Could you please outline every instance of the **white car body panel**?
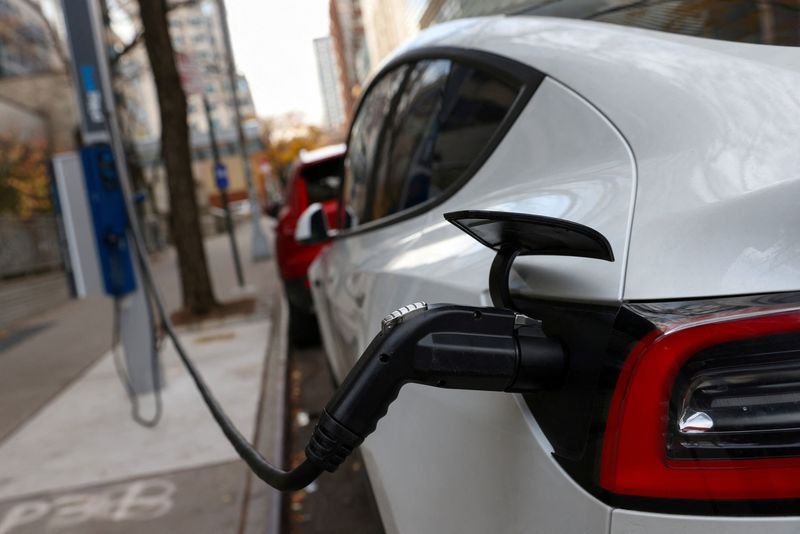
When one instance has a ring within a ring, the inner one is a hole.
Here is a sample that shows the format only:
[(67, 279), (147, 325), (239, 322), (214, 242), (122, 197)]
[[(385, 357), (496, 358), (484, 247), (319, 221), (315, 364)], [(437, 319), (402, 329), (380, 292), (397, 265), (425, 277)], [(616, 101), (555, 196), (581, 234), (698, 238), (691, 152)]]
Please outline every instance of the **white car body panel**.
[(598, 23), (524, 17), (497, 17), (487, 24), (473, 47), (501, 54), (537, 68), (590, 100), (625, 135), (635, 155), (639, 178), (624, 297), (627, 301), (788, 291), (800, 288), (800, 240), (796, 231), (800, 218), (794, 199), (800, 198), (800, 92), (800, 49), (713, 41)]
[[(623, 138), (600, 114), (569, 89), (546, 79), (509, 133), (478, 173), (457, 193), (433, 211), (390, 226), (340, 240), (311, 267), (316, 305), (327, 307), (319, 314), (323, 335), (339, 381), (378, 331), (381, 318), (393, 309), (417, 300), (488, 306), (488, 274), (493, 254), (440, 217), (443, 212), (474, 208), (529, 212), (570, 219), (599, 229), (624, 259), (634, 180), (634, 164)], [(373, 434), (362, 446), (383, 518), (393, 518), (397, 532), (606, 532), (609, 509), (572, 482), (552, 459), (549, 444), (535, 438), (533, 417), (507, 394), (450, 391), (407, 385)], [(542, 294), (606, 301), (619, 300), (623, 263), (573, 258), (520, 258), (516, 271)], [(547, 513), (564, 501), (582, 503), (583, 513), (566, 518)], [(444, 510), (471, 510), (461, 516)], [(522, 151), (528, 158), (511, 158)]]
[(678, 515), (647, 513), (617, 509), (612, 512), (611, 534), (673, 534), (677, 532), (684, 534), (709, 534), (709, 532), (718, 532), (728, 534), (751, 534), (755, 532), (762, 532), (770, 534), (797, 534), (800, 523), (800, 517), (710, 517)]
[[(548, 19), (502, 17), (458, 22), (458, 31), (445, 24), (401, 50), (424, 46), (470, 47), (499, 54), (535, 67), (548, 76), (489, 159), (457, 193), (430, 211), (394, 224), (336, 240), (312, 265), (310, 276), (325, 347), (340, 381), (378, 330), (382, 317), (399, 306), (418, 300), (489, 306), (487, 281), (493, 254), (442, 219), (442, 213), (464, 209), (515, 211), (563, 218), (598, 229), (611, 243), (616, 262), (564, 257), (521, 257), (515, 262), (512, 290), (530, 296), (608, 303), (629, 299), (648, 299), (792, 290), (800, 288), (800, 240), (796, 231), (800, 210), (788, 211), (800, 192), (800, 97), (800, 55), (784, 51), (768, 62), (757, 62), (754, 46), (737, 55), (738, 45), (683, 38), (601, 24)], [(744, 523), (731, 518), (670, 516), (614, 510), (580, 488), (551, 457), (551, 449), (525, 405), (506, 394), (443, 390), (407, 384), (362, 449), (384, 523), (389, 532), (418, 533), (550, 532), (578, 533), (687, 531), (692, 520), (704, 528), (800, 527), (800, 518), (753, 518)], [(761, 124), (755, 113), (731, 114), (757, 94), (771, 95), (758, 106), (770, 124)], [(733, 91), (719, 91), (719, 82), (737, 70), (751, 75)], [(790, 57), (796, 57), (798, 67), (788, 68)]]
[[(512, 268), (518, 278), (512, 279), (512, 290), (526, 295), (572, 301), (617, 302), (621, 297), (630, 221), (632, 214), (636, 177), (634, 160), (623, 137), (601, 114), (568, 88), (550, 79), (545, 79), (506, 137), (474, 177), (462, 188), (432, 212), (434, 219), (424, 231), (421, 241), (404, 255), (395, 255), (396, 261), (417, 277), (435, 280), (444, 285), (456, 283), (463, 277), (470, 277), (464, 286), (473, 289), (487, 287), (489, 266), (494, 254), (443, 219), (442, 213), (468, 209), (529, 213), (569, 220), (594, 228), (608, 239), (616, 258), (614, 262), (572, 257), (546, 256), (519, 257)], [(442, 273), (449, 270), (457, 273), (457, 280)]]

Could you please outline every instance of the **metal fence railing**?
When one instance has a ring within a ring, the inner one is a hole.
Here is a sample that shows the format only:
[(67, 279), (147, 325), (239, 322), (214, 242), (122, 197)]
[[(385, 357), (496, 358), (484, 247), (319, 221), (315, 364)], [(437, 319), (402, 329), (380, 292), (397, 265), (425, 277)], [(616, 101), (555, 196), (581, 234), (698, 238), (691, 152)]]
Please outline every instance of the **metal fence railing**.
[(59, 245), (59, 240), (56, 220), (53, 215), (36, 215), (26, 219), (22, 219), (12, 216), (0, 215), (0, 278), (64, 268)]

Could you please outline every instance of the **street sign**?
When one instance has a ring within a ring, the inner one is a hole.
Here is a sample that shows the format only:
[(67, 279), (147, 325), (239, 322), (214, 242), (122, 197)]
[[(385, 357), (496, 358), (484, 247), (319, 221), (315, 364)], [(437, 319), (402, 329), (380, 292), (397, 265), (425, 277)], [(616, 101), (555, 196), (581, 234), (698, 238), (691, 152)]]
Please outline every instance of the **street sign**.
[(226, 166), (221, 162), (217, 162), (215, 165), (215, 176), (216, 184), (219, 189), (223, 191), (227, 190), (229, 186), (229, 180)]

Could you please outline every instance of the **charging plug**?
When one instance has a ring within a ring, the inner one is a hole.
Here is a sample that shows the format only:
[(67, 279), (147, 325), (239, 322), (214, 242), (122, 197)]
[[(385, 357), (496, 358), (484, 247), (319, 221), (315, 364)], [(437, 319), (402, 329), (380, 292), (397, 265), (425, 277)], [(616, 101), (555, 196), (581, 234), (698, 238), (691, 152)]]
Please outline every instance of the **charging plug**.
[(366, 437), (373, 432), (404, 384), (415, 383), (444, 388), (524, 393), (559, 384), (566, 367), (566, 358), (560, 343), (544, 336), (536, 321), (506, 309), (416, 303), (402, 308), (383, 319), (381, 331), (373, 340), (352, 369), (327, 405), (305, 450), (308, 461), (319, 469), (333, 472)]

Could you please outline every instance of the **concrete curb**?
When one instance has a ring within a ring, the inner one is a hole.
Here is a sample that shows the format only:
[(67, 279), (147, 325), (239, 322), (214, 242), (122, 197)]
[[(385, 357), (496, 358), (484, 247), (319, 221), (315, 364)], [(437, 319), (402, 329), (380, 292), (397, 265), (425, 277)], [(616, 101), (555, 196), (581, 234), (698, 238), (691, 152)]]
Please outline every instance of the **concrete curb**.
[[(254, 445), (269, 462), (277, 466), (283, 466), (285, 461), (286, 423), (287, 414), (288, 332), (288, 307), (282, 291), (274, 293), (278, 300), (271, 305), (270, 315), (273, 328), (272, 336), (273, 342), (269, 344), (266, 356), (259, 409), (257, 417)], [(280, 492), (269, 487), (248, 470), (242, 512), (242, 518), (239, 530), (239, 534), (281, 534), (282, 507), (283, 498)]]

